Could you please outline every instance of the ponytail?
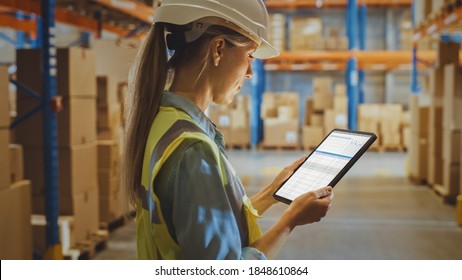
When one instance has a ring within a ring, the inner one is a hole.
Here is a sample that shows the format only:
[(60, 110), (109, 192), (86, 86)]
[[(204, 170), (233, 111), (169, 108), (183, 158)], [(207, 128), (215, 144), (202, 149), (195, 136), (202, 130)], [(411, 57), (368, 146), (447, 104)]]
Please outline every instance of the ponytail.
[(167, 52), (164, 34), (165, 25), (161, 23), (156, 23), (151, 29), (144, 43), (137, 56), (134, 64), (131, 69), (129, 77), (129, 93), (126, 97), (125, 104), (125, 138), (123, 150), (122, 175), (122, 197), (126, 200), (124, 204), (125, 211), (135, 205), (137, 188), (141, 182), (144, 153), (147, 140), (152, 123), (159, 109), (160, 103), (166, 83), (167, 75)]

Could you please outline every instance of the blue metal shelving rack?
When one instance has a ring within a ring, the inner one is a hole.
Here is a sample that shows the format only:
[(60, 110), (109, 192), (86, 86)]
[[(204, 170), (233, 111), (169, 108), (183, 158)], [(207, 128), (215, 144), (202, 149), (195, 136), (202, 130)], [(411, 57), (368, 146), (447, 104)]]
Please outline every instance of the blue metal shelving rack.
[[(358, 86), (358, 68), (357, 61), (356, 57), (353, 56), (349, 58), (347, 64), (347, 68), (345, 80), (347, 90), (348, 100), (348, 126), (350, 129), (357, 130), (357, 108), (359, 103)], [(358, 50), (358, 15), (357, 0), (348, 0), (348, 4), (346, 13), (346, 18), (347, 36), (349, 40), (349, 50)]]
[[(366, 37), (367, 15), (367, 9), (366, 4), (362, 3), (359, 8), (359, 46), (360, 50), (365, 50), (366, 48)], [(365, 92), (364, 88), (365, 84), (365, 74), (364, 70), (360, 70), (359, 73), (359, 77), (358, 92), (359, 96), (358, 98), (359, 104), (363, 104), (365, 101)]]
[(53, 102), (56, 107), (57, 85), (57, 81), (56, 77), (57, 69), (56, 49), (55, 44), (56, 39), (55, 18), (55, 0), (42, 0), (41, 4), (42, 22), (41, 20), (42, 38), (42, 77), (43, 85), (42, 89), (43, 93), (44, 131), (45, 187), (45, 209), (47, 222), (46, 235), (46, 239), (48, 248), (45, 254), (45, 258), (50, 259), (62, 259), (62, 252), (59, 237), (58, 221), (59, 211), (58, 178), (58, 160), (57, 137), (57, 122), (56, 109), (52, 108)]
[[(58, 175), (57, 121), (56, 113), (59, 107), (59, 103), (57, 98), (57, 81), (56, 77), (57, 69), (56, 49), (55, 44), (56, 39), (55, 20), (55, 0), (41, 0), (41, 17), (36, 17), (38, 32), (38, 38), (35, 40), (29, 40), (24, 32), (16, 32), (16, 41), (8, 37), (2, 33), (0, 37), (18, 49), (25, 48), (28, 43), (33, 48), (41, 48), (42, 58), (41, 56), (42, 88), (42, 95), (38, 94), (26, 86), (14, 80), (10, 80), (20, 91), (38, 102), (37, 107), (22, 116), (20, 116), (10, 125), (10, 129), (13, 129), (43, 109), (44, 123), (44, 146), (45, 186), (45, 211), (47, 224), (46, 227), (46, 236), (47, 250), (44, 256), (34, 256), (37, 257), (44, 257), (47, 259), (63, 259), (59, 237), (58, 218), (59, 214)], [(25, 20), (28, 16), (21, 12), (17, 12), (16, 17), (20, 20)]]
[[(415, 43), (413, 44), (412, 55), (412, 60), (411, 81), (411, 93), (414, 94), (420, 94), (421, 92), (421, 88), (419, 87), (418, 80), (417, 58), (417, 44)], [(412, 28), (415, 29), (415, 24), (416, 26), (415, 19), (415, 1), (416, 0), (412, 1), (411, 12), (411, 18)]]

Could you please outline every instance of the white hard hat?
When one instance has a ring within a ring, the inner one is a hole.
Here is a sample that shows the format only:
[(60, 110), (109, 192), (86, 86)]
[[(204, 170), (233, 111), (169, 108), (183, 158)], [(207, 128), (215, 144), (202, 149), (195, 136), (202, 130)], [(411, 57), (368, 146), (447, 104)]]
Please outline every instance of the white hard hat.
[[(254, 57), (262, 59), (274, 57), (279, 55), (279, 51), (269, 44), (267, 27), (268, 15), (266, 8), (262, 0), (163, 0), (161, 6), (156, 9), (154, 16), (154, 23), (160, 22), (181, 25), (188, 24), (206, 18), (218, 18), (224, 20), (221, 22), (215, 22), (215, 24), (223, 25), (229, 27), (237, 31), (255, 41), (259, 46), (253, 55)], [(212, 23), (209, 20), (208, 24), (200, 24), (199, 27), (208, 26)], [(232, 28), (233, 23), (239, 28)]]

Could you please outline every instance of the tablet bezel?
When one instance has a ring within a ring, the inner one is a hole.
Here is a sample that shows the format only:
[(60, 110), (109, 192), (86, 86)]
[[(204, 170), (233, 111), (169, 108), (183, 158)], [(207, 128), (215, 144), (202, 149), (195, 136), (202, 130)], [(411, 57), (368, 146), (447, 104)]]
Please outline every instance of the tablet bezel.
[(337, 132), (345, 133), (349, 134), (362, 135), (370, 136), (369, 140), (365, 143), (362, 147), (351, 159), (348, 163), (334, 178), (328, 185), (329, 186), (334, 187), (340, 180), (349, 170), (357, 161), (369, 148), (378, 137), (373, 133), (369, 132), (350, 130), (340, 129), (333, 129), (318, 145), (307, 157), (299, 167), (295, 170), (291, 176), (289, 176), (273, 194), (273, 197), (277, 200), (289, 204), (293, 201), (289, 199), (276, 194), (285, 184), (298, 170), (309, 158), (322, 144), (328, 138), (329, 138), (332, 133)]

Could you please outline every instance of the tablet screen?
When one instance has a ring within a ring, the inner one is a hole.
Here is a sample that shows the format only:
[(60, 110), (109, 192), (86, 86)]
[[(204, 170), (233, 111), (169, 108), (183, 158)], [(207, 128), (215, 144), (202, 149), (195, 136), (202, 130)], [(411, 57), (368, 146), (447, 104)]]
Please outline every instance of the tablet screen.
[(331, 185), (336, 177), (344, 171), (346, 173), (345, 169), (352, 160), (360, 157), (359, 152), (368, 148), (362, 149), (367, 144), (370, 146), (374, 139), (374, 134), (364, 134), (346, 131), (333, 130), (323, 141), (310, 155), (307, 159), (285, 183), (276, 191), (275, 195), (287, 200), (292, 201), (299, 196), (305, 193), (319, 189), (319, 188)]

